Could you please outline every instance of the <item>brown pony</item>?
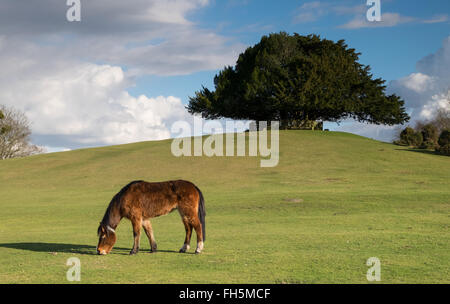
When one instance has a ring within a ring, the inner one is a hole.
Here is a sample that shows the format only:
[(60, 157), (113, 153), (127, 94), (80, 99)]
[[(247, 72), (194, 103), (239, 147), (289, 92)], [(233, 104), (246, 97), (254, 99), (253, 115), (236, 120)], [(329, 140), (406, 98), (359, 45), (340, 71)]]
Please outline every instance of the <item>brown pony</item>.
[(177, 208), (185, 227), (186, 235), (183, 247), (179, 251), (183, 253), (190, 249), (190, 241), (193, 228), (197, 234), (197, 248), (195, 253), (201, 253), (205, 239), (205, 219), (206, 213), (204, 199), (202, 193), (193, 183), (187, 181), (180, 180), (164, 182), (151, 183), (140, 181), (131, 182), (118, 192), (112, 199), (98, 228), (99, 242), (97, 248), (97, 253), (101, 255), (105, 255), (109, 253), (113, 247), (116, 241), (116, 235), (115, 230), (123, 216), (131, 221), (133, 229), (134, 241), (133, 247), (130, 254), (136, 254), (139, 250), (141, 225), (143, 227), (150, 242), (151, 252), (155, 252), (157, 248), (150, 220), (152, 218), (168, 214)]

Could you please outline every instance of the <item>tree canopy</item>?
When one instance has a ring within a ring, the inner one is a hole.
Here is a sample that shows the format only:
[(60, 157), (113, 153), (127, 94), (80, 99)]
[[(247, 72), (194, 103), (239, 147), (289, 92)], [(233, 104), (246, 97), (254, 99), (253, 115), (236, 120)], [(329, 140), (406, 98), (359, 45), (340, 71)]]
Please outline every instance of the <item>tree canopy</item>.
[(226, 118), (264, 121), (277, 120), (281, 122), (281, 127), (288, 128), (299, 121), (312, 120), (332, 121), (337, 122), (350, 117), (361, 122), (392, 125), (406, 123), (410, 119), (405, 110), (403, 100), (398, 96), (385, 94), (385, 80), (373, 77), (370, 71), (370, 66), (364, 66), (358, 62), (360, 54), (347, 46), (344, 40), (334, 42), (315, 35), (302, 36), (298, 34), (290, 35), (283, 32), (262, 37), (260, 42), (240, 55), (234, 67), (227, 66), (214, 77), (215, 92), (203, 87), (191, 97), (187, 109), (192, 114), (199, 114), (208, 119)]

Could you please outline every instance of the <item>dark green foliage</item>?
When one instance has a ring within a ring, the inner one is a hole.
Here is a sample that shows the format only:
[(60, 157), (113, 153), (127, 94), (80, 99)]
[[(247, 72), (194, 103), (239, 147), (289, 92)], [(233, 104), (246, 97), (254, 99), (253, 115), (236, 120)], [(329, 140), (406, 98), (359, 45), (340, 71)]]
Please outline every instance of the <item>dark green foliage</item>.
[(450, 130), (448, 129), (446, 129), (442, 131), (439, 137), (439, 138), (438, 142), (439, 146), (443, 146), (450, 143)]
[(432, 141), (428, 139), (427, 140), (423, 140), (420, 146), (418, 147), (421, 149), (435, 149), (437, 145), (436, 142)]
[(3, 125), (2, 121), (5, 117), (2, 111), (0, 111), (0, 135), (5, 134), (9, 130), (8, 126)]
[(420, 132), (416, 132), (413, 128), (409, 127), (406, 127), (400, 134), (400, 140), (396, 142), (396, 144), (408, 146), (413, 147), (420, 147), (423, 141), (422, 133)]
[(0, 126), (0, 135), (1, 135), (5, 134), (11, 130), (11, 127), (9, 126)]
[(440, 134), (438, 142), (439, 148), (436, 149), (438, 153), (445, 155), (450, 156), (450, 131), (449, 129), (445, 129)]
[(409, 120), (409, 116), (405, 113), (404, 101), (395, 95), (385, 96), (385, 81), (379, 78), (373, 79), (369, 66), (364, 66), (358, 62), (360, 54), (347, 46), (343, 40), (336, 42), (323, 39), (316, 35), (302, 36), (297, 34), (291, 35), (283, 32), (262, 37), (260, 42), (240, 55), (235, 67), (225, 67), (214, 79), (215, 91), (211, 91), (204, 87), (191, 98), (187, 109), (191, 114), (199, 113), (206, 118), (213, 119), (225, 117), (235, 119), (245, 119), (262, 121), (277, 120), (281, 121), (281, 128), (296, 125), (293, 121), (316, 120), (337, 121), (348, 118), (372, 123), (393, 125), (403, 123)]
[(318, 130), (322, 131), (323, 129), (323, 122), (311, 120), (297, 120), (293, 119), (295, 120), (287, 121), (285, 122), (284, 126), (286, 129), (297, 130)]
[(438, 144), (438, 131), (436, 127), (432, 124), (427, 124), (422, 127), (420, 131), (422, 135), (423, 139), (423, 141), (420, 147), (420, 148), (425, 149), (435, 149)]
[(446, 145), (439, 147), (439, 148), (438, 152), (443, 155), (450, 156), (450, 144), (446, 144)]

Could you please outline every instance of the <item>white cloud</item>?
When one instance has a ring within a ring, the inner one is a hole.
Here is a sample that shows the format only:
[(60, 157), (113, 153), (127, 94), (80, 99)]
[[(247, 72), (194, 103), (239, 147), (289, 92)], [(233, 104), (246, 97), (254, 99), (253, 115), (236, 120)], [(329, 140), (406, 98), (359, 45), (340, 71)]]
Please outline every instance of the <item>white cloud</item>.
[(388, 142), (392, 142), (396, 135), (398, 131), (398, 126), (373, 125), (375, 124), (360, 123), (355, 121), (347, 121), (346, 123), (341, 125), (337, 127), (330, 126), (331, 129), (338, 131), (346, 132), (355, 134), (374, 139)]
[(429, 24), (440, 23), (447, 22), (449, 20), (449, 16), (446, 14), (442, 14), (444, 15), (437, 15), (430, 19), (424, 20), (421, 22)]
[(353, 14), (354, 18), (348, 22), (342, 25), (338, 26), (338, 28), (355, 30), (353, 29), (370, 28), (393, 27), (400, 25), (414, 22), (417, 23), (431, 24), (438, 23), (447, 22), (449, 19), (447, 14), (436, 15), (429, 19), (424, 19), (402, 15), (398, 13), (390, 12), (386, 12), (382, 11), (381, 16), (382, 21), (376, 22), (370, 22), (367, 20), (366, 13), (369, 7), (362, 5), (358, 6), (350, 7), (338, 7), (334, 8), (334, 12), (338, 14)]
[(438, 81), (440, 86), (448, 86), (450, 83), (450, 68), (449, 70), (450, 62), (450, 36), (443, 40), (443, 45), (436, 53), (428, 55), (419, 61), (416, 66), (417, 71), (424, 74), (436, 77)]
[(438, 88), (438, 77), (432, 76), (419, 72), (415, 72), (405, 77), (392, 81), (389, 85), (388, 90), (390, 93), (394, 93), (402, 97), (406, 101), (408, 108), (418, 108), (423, 105), (425, 100), (435, 93)]
[(34, 143), (45, 147), (47, 151), (58, 151), (82, 147), (119, 144), (150, 140), (158, 140), (170, 138), (178, 134), (170, 134), (172, 123), (179, 120), (192, 122), (193, 118), (187, 111), (180, 98), (169, 96), (150, 97), (144, 95), (133, 97), (126, 90), (134, 84), (135, 77), (118, 65), (83, 62), (51, 47), (44, 47), (15, 39), (0, 39), (4, 47), (0, 46), (0, 103), (15, 107), (25, 112), (32, 124)]
[[(195, 9), (201, 7), (205, 6), (209, 4), (209, 0), (179, 1), (181, 0), (165, 0), (163, 1), (146, 1), (149, 5), (143, 12), (142, 16), (144, 20), (157, 22), (168, 23), (186, 24), (190, 23), (185, 17), (186, 13)], [(145, 6), (146, 2), (142, 2), (142, 5)]]
[[(177, 120), (187, 120), (191, 117), (186, 111), (180, 99), (172, 96), (151, 98), (143, 95), (136, 98), (129, 95), (126, 89), (130, 82), (121, 68), (116, 66), (72, 62), (65, 68), (44, 72), (45, 64), (39, 63), (32, 64), (27, 68), (16, 71), (4, 71), (0, 75), (3, 80), (0, 86), (0, 99), (4, 104), (25, 110), (27, 116), (33, 123), (33, 132), (38, 139), (41, 134), (50, 137), (65, 137), (65, 143), (70, 145), (70, 149), (79, 145), (93, 146), (107, 144), (117, 144), (148, 140), (166, 139), (171, 137), (170, 131), (171, 123)], [(43, 69), (38, 78), (27, 77), (27, 73), (39, 67)]]
[(437, 52), (422, 59), (416, 65), (417, 72), (398, 80), (394, 81), (389, 84), (389, 91), (397, 93), (406, 100), (406, 104), (412, 111), (412, 116), (413, 120), (422, 119), (428, 119), (432, 117), (437, 110), (448, 107), (448, 103), (443, 102), (448, 94), (450, 87), (450, 56), (450, 36), (443, 40), (443, 46)]
[(397, 13), (386, 12), (386, 13), (383, 12), (381, 16), (382, 20), (378, 22), (369, 22), (366, 17), (366, 15), (357, 15), (354, 19), (343, 25), (339, 26), (339, 28), (346, 29), (374, 28), (379, 27), (393, 27), (398, 25), (412, 22), (416, 20), (415, 18), (401, 15)]
[(361, 14), (366, 15), (366, 13), (369, 7), (364, 4), (357, 5), (353, 6), (350, 6), (340, 5), (340, 3), (338, 4), (333, 5), (332, 9), (336, 15), (356, 15)]
[(0, 13), (0, 26), (5, 33), (13, 33), (21, 35), (47, 35), (57, 33), (79, 33), (95, 35), (101, 34), (120, 35), (127, 32), (151, 31), (162, 25), (170, 26), (172, 24), (187, 25), (192, 23), (185, 16), (208, 5), (209, 0), (129, 0), (125, 1), (111, 0), (81, 1), (81, 23), (71, 23), (66, 21), (66, 13), (69, 8), (63, 0), (47, 0), (20, 2), (15, 0), (2, 0), (2, 9)]
[(63, 152), (71, 151), (71, 149), (63, 147), (57, 147), (43, 146), (43, 147), (44, 153), (48, 153)]
[(433, 118), (439, 110), (443, 110), (450, 111), (450, 90), (446, 93), (444, 93), (433, 95), (429, 101), (421, 108), (417, 118), (421, 120), (429, 120)]
[(0, 12), (0, 103), (15, 107), (25, 112), (32, 123), (34, 143), (46, 147), (49, 151), (86, 146), (117, 144), (148, 140), (171, 138), (170, 127), (175, 120), (192, 120), (179, 98), (168, 96), (151, 97), (147, 96), (132, 97), (126, 90), (134, 84), (138, 75), (177, 75), (188, 74), (204, 70), (214, 70), (235, 62), (237, 56), (244, 46), (208, 30), (200, 28), (187, 17), (209, 4), (209, 0), (133, 0), (125, 1), (103, 0), (82, 2), (81, 22), (68, 23), (64, 16), (68, 8), (63, 0), (47, 0), (26, 2), (11, 0), (3, 0)]
[(297, 9), (298, 12), (294, 18), (294, 23), (306, 23), (315, 21), (328, 13), (328, 10), (327, 5), (319, 1), (315, 1), (313, 2), (309, 2), (305, 3)]
[(124, 67), (136, 74), (179, 75), (221, 68), (225, 65), (234, 64), (238, 54), (244, 49), (244, 45), (208, 30), (202, 29), (187, 17), (210, 4), (208, 0), (100, 0), (83, 2), (81, 12), (81, 22), (68, 22), (64, 17), (68, 8), (62, 0), (44, 0), (25, 3), (13, 0), (3, 0), (0, 12), (0, 26), (2, 34), (10, 40), (14, 38), (18, 41), (31, 43), (50, 52), (64, 53), (68, 57), (79, 58), (89, 62), (100, 62)]
[(338, 26), (337, 28), (353, 30), (364, 28), (372, 28), (393, 27), (404, 24), (411, 23), (416, 23), (431, 24), (447, 22), (449, 21), (449, 14), (438, 14), (428, 19), (406, 16), (400, 14), (395, 12), (385, 12), (382, 8), (381, 15), (382, 20), (378, 22), (369, 22), (367, 19), (367, 12), (370, 6), (366, 5), (364, 0), (364, 4), (352, 5), (346, 5), (341, 1), (331, 1), (326, 2), (322, 1), (312, 1), (303, 4), (295, 10), (295, 14), (293, 18), (293, 23), (309, 23), (317, 21), (325, 17), (336, 16), (345, 16), (349, 15), (353, 16), (353, 19), (344, 24)]
[(399, 80), (398, 81), (400, 85), (404, 86), (407, 90), (411, 90), (416, 93), (423, 93), (433, 88), (434, 78), (425, 74), (419, 73), (412, 73), (412, 74)]
[(342, 5), (341, 2), (332, 2), (315, 1), (311, 2), (307, 2), (301, 5), (296, 11), (293, 21), (295, 23), (307, 23), (316, 21), (323, 17), (331, 14), (340, 16), (345, 15), (363, 15), (367, 11), (367, 7), (363, 5), (350, 6)]

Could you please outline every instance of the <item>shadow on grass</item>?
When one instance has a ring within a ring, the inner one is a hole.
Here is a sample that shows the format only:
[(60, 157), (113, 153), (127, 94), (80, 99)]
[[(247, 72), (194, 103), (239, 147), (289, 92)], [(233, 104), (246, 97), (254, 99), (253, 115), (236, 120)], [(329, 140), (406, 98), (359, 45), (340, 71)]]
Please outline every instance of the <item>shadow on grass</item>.
[(419, 153), (427, 154), (431, 155), (444, 156), (445, 158), (445, 155), (443, 155), (435, 151), (431, 150), (421, 149), (416, 149), (410, 148), (408, 149), (395, 149), (398, 151), (414, 152)]
[[(59, 253), (69, 253), (89, 255), (97, 255), (96, 246), (86, 245), (69, 244), (55, 243), (43, 243), (35, 242), (37, 243), (28, 242), (26, 243), (8, 243), (0, 244), (0, 248), (8, 248), (21, 250), (25, 250), (37, 252), (45, 252), (50, 254)], [(114, 247), (110, 254), (115, 254), (128, 255), (131, 248), (126, 248)], [(159, 250), (156, 252), (177, 253), (179, 251), (166, 250)], [(141, 249), (138, 253), (148, 253), (151, 251)]]

